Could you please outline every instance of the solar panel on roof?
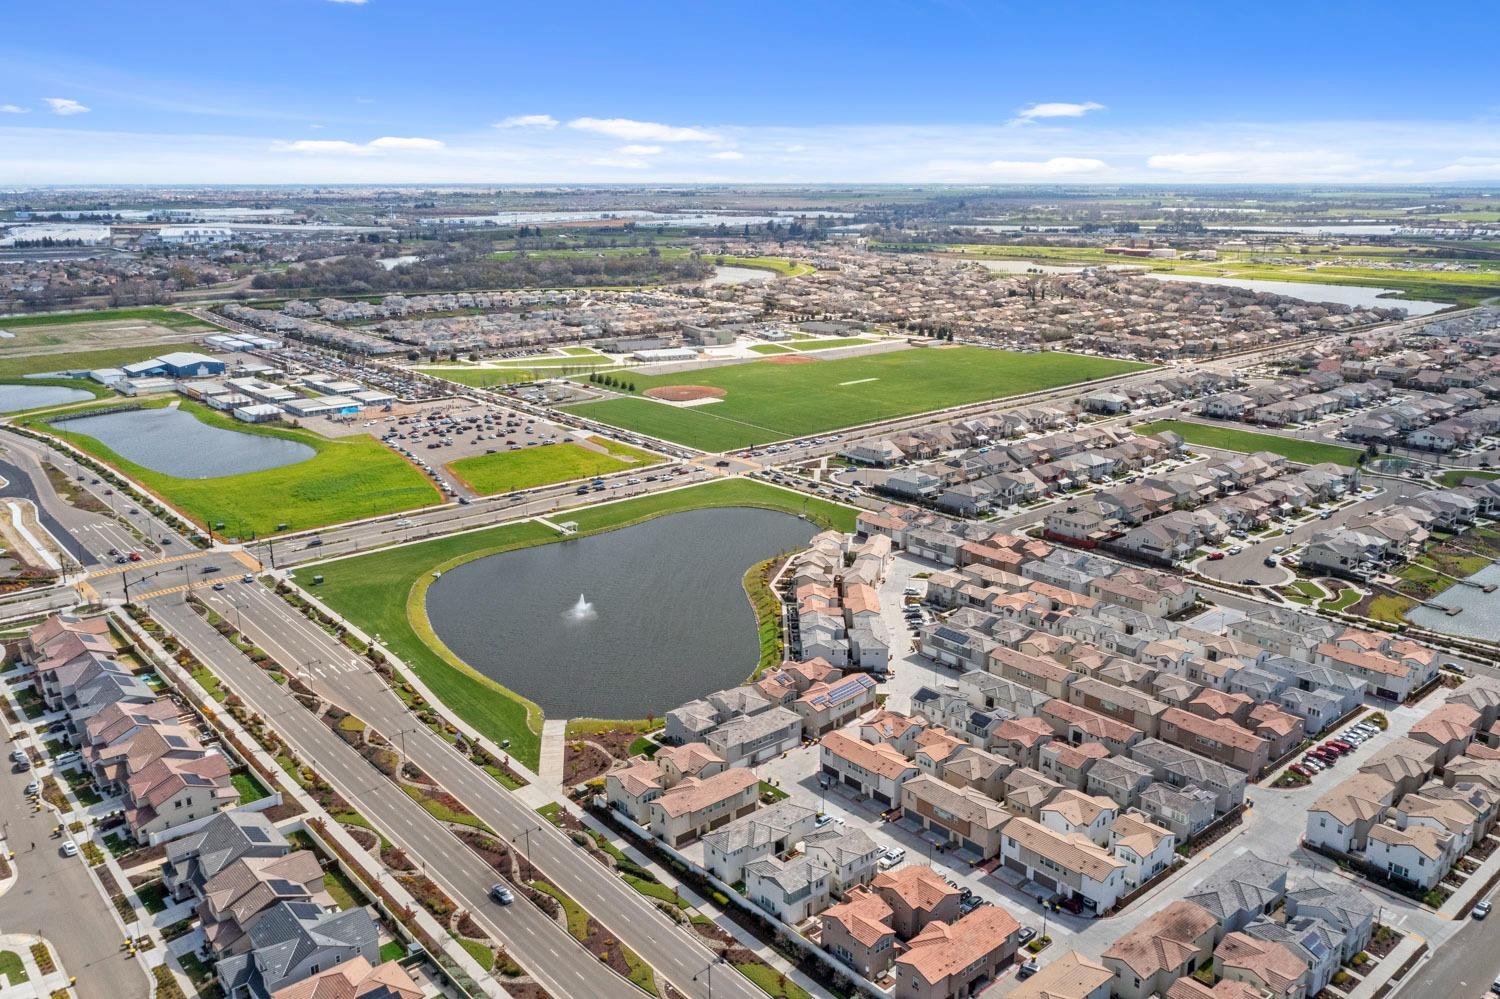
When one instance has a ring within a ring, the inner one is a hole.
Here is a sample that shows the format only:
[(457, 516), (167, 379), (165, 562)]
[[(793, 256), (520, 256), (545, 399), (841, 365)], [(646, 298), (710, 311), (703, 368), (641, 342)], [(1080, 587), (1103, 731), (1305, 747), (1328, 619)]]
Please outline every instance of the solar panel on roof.
[(267, 882), (269, 888), (278, 896), (297, 896), (303, 894), (303, 887), (288, 879), (272, 879)]
[(183, 748), (187, 746), (187, 741), (178, 735), (167, 735), (164, 740), (168, 745), (174, 748)]
[(269, 843), (270, 839), (265, 830), (254, 826), (243, 827), (246, 838), (252, 842), (259, 843)]

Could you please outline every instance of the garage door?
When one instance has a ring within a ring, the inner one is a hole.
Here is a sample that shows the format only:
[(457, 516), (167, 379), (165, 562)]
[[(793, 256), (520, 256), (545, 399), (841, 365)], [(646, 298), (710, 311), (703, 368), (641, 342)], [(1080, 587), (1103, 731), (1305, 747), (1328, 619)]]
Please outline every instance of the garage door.
[(1004, 861), (1004, 866), (1008, 869), (1019, 873), (1025, 875), (1027, 871), (1026, 865), (1020, 859), (1012, 857), (1007, 857)]
[(887, 795), (879, 791), (875, 791), (871, 793), (875, 800), (884, 805), (889, 806), (893, 804), (892, 799)]
[(835, 767), (831, 765), (823, 765), (822, 772), (832, 777), (837, 778), (840, 776), (839, 770)]
[(1033, 873), (1033, 879), (1043, 887), (1052, 890), (1056, 890), (1057, 884), (1053, 878), (1039, 872)]
[(863, 787), (861, 781), (851, 776), (845, 775), (843, 780), (846, 785), (862, 793)]

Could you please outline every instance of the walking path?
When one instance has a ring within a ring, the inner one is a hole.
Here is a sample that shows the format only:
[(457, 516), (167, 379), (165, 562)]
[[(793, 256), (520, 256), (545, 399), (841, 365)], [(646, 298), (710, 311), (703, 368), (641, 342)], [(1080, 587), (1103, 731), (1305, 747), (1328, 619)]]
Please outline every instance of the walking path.
[(1408, 933), (1385, 958), (1348, 993), (1349, 999), (1372, 999), (1380, 989), (1386, 986), (1393, 975), (1427, 943), (1425, 939), (1416, 933)]
[(541, 779), (553, 787), (561, 787), (564, 780), (564, 756), (567, 719), (546, 719), (543, 724), (538, 772)]

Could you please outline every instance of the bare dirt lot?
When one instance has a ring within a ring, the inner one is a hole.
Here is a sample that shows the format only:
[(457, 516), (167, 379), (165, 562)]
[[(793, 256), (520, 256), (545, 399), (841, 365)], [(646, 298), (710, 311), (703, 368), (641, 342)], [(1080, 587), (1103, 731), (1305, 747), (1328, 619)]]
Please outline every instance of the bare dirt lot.
[(148, 320), (116, 320), (48, 325), (7, 327), (0, 317), (0, 327), (12, 335), (0, 339), (0, 356), (45, 354), (117, 348), (137, 345), (180, 344), (201, 336), (202, 332), (175, 330)]
[(781, 355), (773, 355), (765, 358), (764, 362), (770, 364), (793, 365), (798, 364), (814, 363), (818, 361), (818, 358), (800, 354), (783, 354)]

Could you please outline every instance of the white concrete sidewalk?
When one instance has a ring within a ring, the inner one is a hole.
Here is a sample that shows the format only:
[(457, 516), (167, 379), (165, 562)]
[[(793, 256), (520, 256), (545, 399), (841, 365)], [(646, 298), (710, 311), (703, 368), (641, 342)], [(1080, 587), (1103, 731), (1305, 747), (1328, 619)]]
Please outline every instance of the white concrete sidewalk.
[(538, 776), (554, 789), (563, 785), (565, 769), (564, 762), (567, 719), (546, 719), (543, 724), (538, 772)]

